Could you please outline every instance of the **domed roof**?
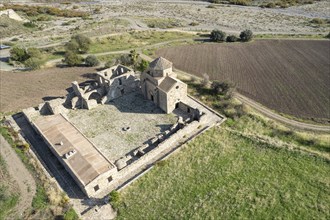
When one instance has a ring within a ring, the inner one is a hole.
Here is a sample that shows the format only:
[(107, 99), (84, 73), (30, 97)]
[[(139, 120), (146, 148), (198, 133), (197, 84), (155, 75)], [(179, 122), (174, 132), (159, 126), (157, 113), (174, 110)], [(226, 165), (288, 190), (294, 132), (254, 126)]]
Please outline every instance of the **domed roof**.
[(172, 67), (172, 63), (166, 59), (162, 57), (160, 57), (156, 59), (149, 64), (149, 67), (154, 70), (162, 70), (167, 69)]

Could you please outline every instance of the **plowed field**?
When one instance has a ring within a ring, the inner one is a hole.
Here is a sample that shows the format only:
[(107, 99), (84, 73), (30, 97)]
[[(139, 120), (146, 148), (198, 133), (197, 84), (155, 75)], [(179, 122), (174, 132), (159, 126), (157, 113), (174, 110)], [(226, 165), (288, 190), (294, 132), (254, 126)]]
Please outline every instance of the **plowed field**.
[(167, 48), (161, 49), (156, 52), (157, 56), (162, 56), (173, 62), (175, 67), (184, 71), (200, 76), (204, 73), (208, 74), (212, 80), (230, 80), (236, 84), (238, 92), (248, 97), (253, 99), (266, 106), (279, 112), (301, 118), (310, 119), (322, 119), (326, 122), (330, 117), (330, 40), (258, 40), (248, 43), (240, 43), (222, 44), (208, 43), (196, 45)]

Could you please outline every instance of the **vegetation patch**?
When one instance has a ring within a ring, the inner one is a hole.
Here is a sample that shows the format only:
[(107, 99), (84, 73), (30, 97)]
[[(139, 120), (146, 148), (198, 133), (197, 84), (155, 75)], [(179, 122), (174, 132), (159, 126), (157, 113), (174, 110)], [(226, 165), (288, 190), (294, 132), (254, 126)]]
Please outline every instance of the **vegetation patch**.
[(156, 28), (165, 29), (178, 27), (182, 27), (187, 25), (187, 24), (177, 19), (173, 18), (142, 18), (141, 20), (145, 23), (146, 23), (149, 28)]
[(138, 218), (151, 219), (170, 219), (179, 218), (183, 219), (218, 218), (224, 219), (241, 218), (312, 218), (316, 216), (323, 218), (329, 218), (328, 208), (330, 188), (328, 183), (327, 176), (330, 170), (329, 164), (323, 160), (303, 154), (282, 149), (275, 148), (268, 144), (263, 144), (251, 139), (237, 135), (224, 129), (213, 128), (197, 138), (182, 149), (181, 152), (168, 159), (168, 164), (164, 166), (157, 166), (122, 192), (122, 201), (119, 206), (118, 219), (134, 219)]
[(7, 167), (5, 161), (0, 154), (0, 219), (6, 219), (9, 214), (10, 214), (12, 210), (16, 205), (19, 199), (19, 195), (15, 190), (14, 186), (15, 184), (11, 182), (11, 180), (7, 170)]
[(25, 27), (22, 22), (17, 21), (9, 18), (5, 16), (1, 16), (0, 23), (0, 29), (1, 37), (3, 38), (21, 34), (26, 33), (30, 31), (29, 28)]
[(42, 209), (46, 208), (49, 202), (48, 199), (47, 195), (44, 188), (40, 187), (37, 187), (36, 193), (32, 201), (32, 207), (35, 209)]
[(137, 32), (132, 32), (123, 34), (116, 36), (112, 36), (105, 38), (98, 38), (92, 42), (89, 53), (98, 53), (110, 51), (116, 51), (139, 47), (172, 40), (186, 38), (192, 38), (194, 35), (178, 32), (171, 32), (167, 31), (163, 32), (151, 31), (145, 31), (141, 32), (135, 31)]
[(55, 7), (46, 6), (30, 5), (10, 4), (4, 4), (0, 9), (0, 10), (13, 9), (14, 11), (18, 11), (23, 12), (28, 16), (37, 16), (41, 14), (56, 16), (63, 17), (87, 17), (89, 14), (86, 12), (75, 10), (64, 9), (60, 9)]
[[(4, 126), (2, 121), (1, 123), (0, 130), (1, 134), (14, 149), (24, 164), (29, 170), (35, 179), (37, 186), (37, 191), (32, 201), (32, 212), (23, 217), (34, 219), (51, 219), (55, 216), (53, 210), (58, 208), (63, 211), (68, 210), (71, 206), (69, 205), (67, 196), (59, 191), (54, 184), (49, 181), (37, 163), (34, 158), (29, 155), (29, 148), (19, 141), (17, 132), (16, 132), (10, 127)], [(11, 196), (6, 198), (11, 198), (9, 204), (13, 204), (12, 207), (14, 207), (19, 197), (16, 198)], [(0, 189), (1, 187), (1, 180), (0, 182)]]

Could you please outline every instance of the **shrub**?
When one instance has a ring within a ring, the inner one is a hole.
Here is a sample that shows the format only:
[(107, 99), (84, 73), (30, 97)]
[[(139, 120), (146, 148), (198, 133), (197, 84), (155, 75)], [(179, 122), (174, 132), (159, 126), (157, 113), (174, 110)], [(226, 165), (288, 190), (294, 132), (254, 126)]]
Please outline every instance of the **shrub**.
[(32, 57), (28, 59), (24, 62), (25, 67), (35, 70), (36, 69), (40, 69), (42, 65), (43, 65), (45, 61), (39, 58), (36, 58)]
[(96, 56), (94, 55), (90, 55), (86, 57), (85, 62), (86, 66), (92, 67), (94, 66), (98, 66), (100, 63)]
[(111, 191), (109, 195), (109, 199), (110, 203), (114, 209), (117, 209), (119, 205), (120, 201), (120, 195), (118, 191), (114, 190), (112, 191)]
[(188, 25), (193, 26), (198, 26), (200, 24), (197, 22), (192, 22)]
[(229, 0), (229, 2), (230, 4), (241, 5), (245, 6), (250, 5), (251, 1), (252, 0)]
[(211, 87), (214, 94), (228, 95), (229, 94), (233, 91), (232, 90), (234, 87), (233, 83), (227, 82), (228, 81), (222, 82), (220, 82), (215, 80), (214, 82), (213, 80)]
[(29, 56), (26, 49), (19, 47), (13, 47), (10, 51), (10, 59), (16, 61), (23, 62), (29, 58)]
[(227, 35), (226, 41), (229, 42), (234, 42), (238, 41), (238, 38), (234, 35), (229, 35), (228, 37)]
[(310, 22), (314, 24), (325, 24), (326, 23), (325, 20), (324, 20), (320, 18), (313, 18)]
[(264, 6), (267, 8), (275, 8), (276, 7), (275, 3), (271, 2), (267, 4)]
[(46, 208), (48, 203), (48, 199), (46, 194), (45, 189), (39, 186), (38, 185), (36, 192), (36, 193), (32, 201), (32, 207), (35, 209), (42, 209)]
[(229, 118), (226, 120), (226, 124), (230, 127), (233, 127), (231, 126), (235, 125), (235, 121), (233, 119)]
[(141, 72), (145, 71), (148, 67), (149, 66), (149, 62), (145, 60), (141, 60), (141, 61), (138, 66), (137, 69), (138, 70)]
[(67, 210), (64, 214), (63, 219), (66, 220), (78, 220), (79, 218), (79, 217), (74, 209), (71, 207), (71, 208)]
[(76, 66), (80, 64), (81, 64), (82, 60), (83, 60), (81, 56), (77, 55), (75, 52), (68, 50), (70, 51), (66, 51), (63, 62), (67, 64), (69, 66)]
[(325, 37), (330, 39), (330, 31)]
[(211, 4), (206, 7), (207, 8), (213, 8), (211, 9), (215, 8), (215, 5), (214, 4)]
[(114, 59), (112, 60), (110, 60), (106, 62), (104, 67), (107, 68), (109, 68), (115, 65), (116, 64), (116, 60)]
[(117, 58), (115, 63), (117, 64), (121, 64), (126, 66), (130, 66), (133, 65), (133, 62), (129, 54), (124, 54), (122, 55), (118, 58)]
[(33, 22), (25, 22), (23, 25), (26, 27), (31, 28), (35, 28), (37, 25)]
[(253, 34), (251, 30), (245, 30), (240, 33), (240, 37), (241, 41), (246, 42), (252, 40), (253, 36)]
[(225, 41), (226, 37), (226, 33), (222, 31), (216, 29), (212, 31), (210, 37), (212, 41), (217, 42)]

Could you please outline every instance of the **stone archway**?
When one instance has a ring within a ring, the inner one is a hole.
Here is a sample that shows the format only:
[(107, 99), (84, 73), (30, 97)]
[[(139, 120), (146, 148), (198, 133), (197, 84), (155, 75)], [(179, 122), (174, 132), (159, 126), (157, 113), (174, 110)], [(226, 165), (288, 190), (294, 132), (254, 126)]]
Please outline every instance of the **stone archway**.
[(89, 95), (88, 100), (90, 100), (94, 99), (98, 102), (96, 103), (101, 103), (102, 95), (100, 93), (96, 92), (93, 92)]

